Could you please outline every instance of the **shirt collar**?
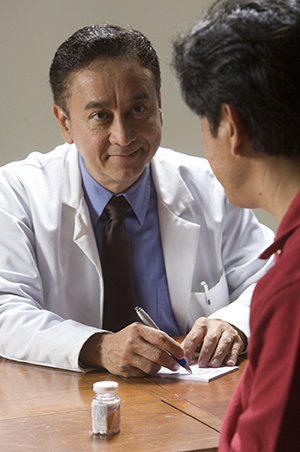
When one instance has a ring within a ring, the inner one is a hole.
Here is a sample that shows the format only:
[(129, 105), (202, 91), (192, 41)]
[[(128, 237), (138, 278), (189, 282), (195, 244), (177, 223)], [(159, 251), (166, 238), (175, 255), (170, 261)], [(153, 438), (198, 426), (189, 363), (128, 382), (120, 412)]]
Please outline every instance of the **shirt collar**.
[[(114, 194), (112, 192), (105, 188), (94, 179), (86, 169), (82, 156), (79, 153), (79, 165), (82, 178), (82, 182), (86, 200), (90, 211), (91, 219), (94, 227), (109, 201)], [(124, 195), (132, 208), (141, 226), (143, 224), (146, 214), (150, 198), (151, 184), (150, 164), (149, 163), (136, 183), (123, 193), (117, 195)]]
[(284, 245), (287, 240), (300, 225), (300, 190), (293, 200), (282, 221), (279, 226), (275, 239), (272, 245), (267, 248), (260, 256), (261, 259), (267, 259), (276, 252), (281, 251)]

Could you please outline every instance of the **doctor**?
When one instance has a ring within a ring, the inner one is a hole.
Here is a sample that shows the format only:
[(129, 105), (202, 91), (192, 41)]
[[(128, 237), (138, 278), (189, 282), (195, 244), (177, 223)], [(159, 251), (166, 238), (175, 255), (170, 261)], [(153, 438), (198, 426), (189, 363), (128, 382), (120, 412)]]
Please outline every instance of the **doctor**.
[[(249, 334), (249, 306), (254, 285), (270, 265), (257, 258), (274, 236), (267, 228), (258, 224), (252, 212), (232, 207), (205, 160), (159, 148), (163, 121), (160, 96), (161, 79), (157, 55), (150, 43), (140, 32), (107, 25), (86, 27), (78, 31), (61, 45), (55, 55), (50, 71), (50, 81), (54, 99), (53, 111), (66, 143), (45, 155), (33, 152), (25, 161), (8, 164), (0, 170), (0, 221), (2, 233), (0, 240), (0, 354), (6, 358), (73, 370), (84, 370), (89, 367), (102, 367), (117, 375), (140, 376), (155, 372), (163, 365), (175, 370), (179, 365), (166, 351), (179, 359), (185, 356), (189, 362), (194, 352), (199, 351), (199, 366), (234, 365), (238, 356), (246, 347)], [(132, 252), (136, 303), (148, 311), (162, 331), (154, 330), (135, 321), (114, 334), (102, 329), (104, 287), (101, 264), (101, 246), (106, 219), (105, 206), (114, 194), (123, 194), (129, 203), (126, 221)], [(181, 346), (171, 336), (189, 333)], [(203, 280), (209, 291), (203, 291)]]

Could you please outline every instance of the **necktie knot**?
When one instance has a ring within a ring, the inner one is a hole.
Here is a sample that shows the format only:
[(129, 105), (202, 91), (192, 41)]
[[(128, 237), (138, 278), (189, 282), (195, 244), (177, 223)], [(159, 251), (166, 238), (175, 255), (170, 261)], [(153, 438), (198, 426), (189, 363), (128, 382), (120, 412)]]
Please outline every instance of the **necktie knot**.
[(125, 198), (124, 196), (118, 196), (120, 197), (113, 196), (106, 206), (105, 209), (108, 215), (110, 220), (121, 220), (121, 221), (125, 219), (126, 212), (129, 206), (129, 204)]

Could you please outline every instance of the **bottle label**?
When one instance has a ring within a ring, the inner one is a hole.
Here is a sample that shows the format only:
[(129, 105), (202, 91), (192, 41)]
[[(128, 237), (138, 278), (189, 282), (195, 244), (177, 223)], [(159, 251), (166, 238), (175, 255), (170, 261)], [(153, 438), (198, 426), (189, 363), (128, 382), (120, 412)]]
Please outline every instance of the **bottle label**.
[(118, 433), (120, 429), (120, 404), (116, 404), (109, 406), (102, 404), (92, 404), (92, 413), (93, 433), (96, 434), (100, 433), (101, 434), (106, 434), (108, 435)]
[(92, 408), (92, 415), (93, 433), (98, 434), (96, 433), (106, 434), (107, 432), (107, 407), (104, 405), (93, 405)]

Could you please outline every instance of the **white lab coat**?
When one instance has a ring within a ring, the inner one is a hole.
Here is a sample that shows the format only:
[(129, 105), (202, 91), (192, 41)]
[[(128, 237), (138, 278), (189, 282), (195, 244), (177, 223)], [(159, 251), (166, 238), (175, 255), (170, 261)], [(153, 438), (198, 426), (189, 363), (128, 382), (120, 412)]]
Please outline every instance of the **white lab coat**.
[[(0, 355), (11, 359), (79, 371), (78, 357), (83, 344), (93, 333), (101, 331), (103, 299), (103, 281), (101, 267), (92, 225), (82, 189), (76, 145), (63, 144), (48, 154), (32, 153), (25, 161), (11, 163), (0, 169)], [(160, 148), (151, 163), (153, 178), (157, 192), (160, 227), (165, 264), (172, 307), (182, 335), (187, 332), (198, 317), (203, 315), (223, 319), (235, 325), (249, 335), (249, 307), (253, 285), (266, 271), (266, 263), (258, 259), (259, 254), (273, 240), (273, 234), (266, 227), (259, 225), (252, 211), (235, 208), (229, 204), (219, 183), (205, 160)], [(211, 306), (208, 305), (200, 285), (201, 281), (206, 281), (210, 290)]]

